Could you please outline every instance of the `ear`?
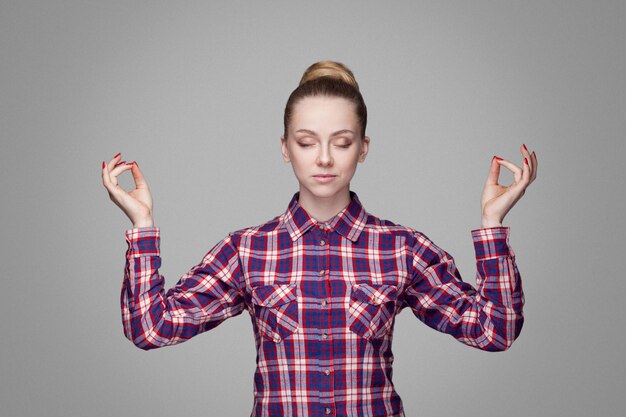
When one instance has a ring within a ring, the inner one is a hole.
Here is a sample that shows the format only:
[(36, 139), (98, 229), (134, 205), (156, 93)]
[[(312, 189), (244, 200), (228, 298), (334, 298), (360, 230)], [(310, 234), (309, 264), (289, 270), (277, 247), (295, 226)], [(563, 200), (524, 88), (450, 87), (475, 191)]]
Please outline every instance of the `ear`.
[(287, 143), (283, 133), (280, 138), (281, 142), (281, 152), (283, 156), (284, 161), (286, 162), (290, 162), (289, 151), (287, 147)]
[(362, 141), (361, 150), (359, 154), (359, 162), (364, 162), (366, 157), (369, 150), (369, 145), (370, 139), (368, 136), (364, 136)]

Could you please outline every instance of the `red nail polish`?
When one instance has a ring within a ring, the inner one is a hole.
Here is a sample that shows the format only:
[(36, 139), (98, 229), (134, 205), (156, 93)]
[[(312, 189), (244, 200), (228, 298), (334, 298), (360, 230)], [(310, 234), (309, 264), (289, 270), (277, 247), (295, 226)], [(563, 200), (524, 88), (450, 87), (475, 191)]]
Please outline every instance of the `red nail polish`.
[(105, 163), (103, 160), (102, 165), (102, 169), (106, 168), (105, 167)]
[(115, 158), (121, 155), (121, 153), (117, 153), (114, 157)]
[(496, 156), (493, 157), (497, 160), (502, 160), (504, 159)]
[(134, 160), (133, 162), (126, 162), (127, 165), (133, 165), (134, 164)]
[(526, 146), (524, 143), (523, 146), (524, 150), (528, 151)]
[(527, 166), (528, 164), (527, 158), (524, 158), (524, 162)]

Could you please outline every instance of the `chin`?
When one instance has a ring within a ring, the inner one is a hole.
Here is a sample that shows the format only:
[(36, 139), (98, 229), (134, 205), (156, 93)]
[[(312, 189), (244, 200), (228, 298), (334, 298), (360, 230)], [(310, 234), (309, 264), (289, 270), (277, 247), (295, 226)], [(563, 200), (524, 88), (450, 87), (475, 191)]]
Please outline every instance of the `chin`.
[(306, 187), (307, 191), (312, 195), (318, 198), (330, 198), (335, 196), (339, 194), (344, 187), (342, 186), (338, 187), (337, 185), (330, 187), (326, 185), (315, 184), (310, 187)]

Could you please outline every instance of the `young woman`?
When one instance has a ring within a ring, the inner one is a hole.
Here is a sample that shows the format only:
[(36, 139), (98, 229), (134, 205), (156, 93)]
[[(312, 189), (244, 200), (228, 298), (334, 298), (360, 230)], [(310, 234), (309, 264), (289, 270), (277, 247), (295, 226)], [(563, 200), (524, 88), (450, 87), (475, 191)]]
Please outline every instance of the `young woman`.
[[(284, 161), (291, 163), (300, 186), (282, 214), (262, 224), (231, 232), (206, 253), (200, 263), (183, 275), (175, 286), (164, 292), (164, 278), (160, 273), (160, 229), (153, 224), (151, 193), (137, 164), (120, 162), (120, 153), (102, 167), (102, 180), (112, 200), (128, 215), (134, 227), (124, 232), (128, 246), (121, 298), (124, 335), (141, 349), (151, 349), (181, 343), (247, 310), (251, 316), (257, 352), (252, 416), (404, 416), (402, 402), (391, 381), (393, 357), (391, 346), (395, 315), (408, 306), (419, 320), (467, 345), (489, 351), (507, 350), (522, 331), (524, 299), (520, 276), (509, 241), (509, 230), (501, 221), (536, 177), (537, 157), (522, 145), (523, 167), (494, 156), (482, 196), (482, 227), (471, 231), (477, 262), (477, 289), (462, 280), (451, 256), (419, 231), (377, 217), (366, 211), (350, 184), (358, 163), (365, 161), (370, 140), (365, 134), (367, 116), (365, 105), (352, 72), (341, 63), (325, 61), (313, 64), (306, 70), (298, 87), (291, 93), (286, 106), (281, 144)], [(117, 176), (130, 169), (137, 187), (128, 193), (118, 185)], [(507, 187), (497, 184), (501, 165), (513, 172), (515, 181)]]

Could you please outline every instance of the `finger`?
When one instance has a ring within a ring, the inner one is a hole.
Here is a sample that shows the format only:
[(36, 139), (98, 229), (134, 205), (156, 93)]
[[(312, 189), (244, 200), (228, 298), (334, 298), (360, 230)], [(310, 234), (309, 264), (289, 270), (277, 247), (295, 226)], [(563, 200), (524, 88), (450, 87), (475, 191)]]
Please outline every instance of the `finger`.
[(498, 183), (499, 176), (500, 170), (500, 166), (497, 162), (495, 155), (491, 160), (491, 164), (490, 168), (486, 182), (487, 185), (497, 185)]
[(115, 187), (116, 183), (114, 184), (110, 176), (110, 169), (115, 167), (115, 165), (121, 158), (121, 153), (117, 153), (108, 163), (104, 163), (102, 168), (103, 182), (105, 186), (111, 192), (111, 187)]
[(527, 148), (525, 144), (522, 144), (520, 150), (524, 159), (525, 157), (528, 162), (528, 165), (530, 169), (530, 171), (528, 172), (532, 173), (534, 165), (532, 164), (531, 155)]
[(115, 166), (121, 158), (121, 153), (117, 153), (107, 164), (107, 168), (109, 168), (110, 169), (115, 167)]
[(533, 172), (531, 178), (531, 182), (535, 180), (537, 173), (538, 162), (537, 161), (536, 153), (533, 151), (531, 155), (531, 159), (533, 162)]
[(498, 164), (502, 165), (513, 173), (516, 184), (522, 180), (522, 169), (516, 165), (505, 159), (499, 158), (501, 159), (497, 159)]
[(520, 184), (523, 186), (524, 190), (529, 183), (530, 183), (531, 171), (530, 163), (527, 157), (525, 157), (523, 162), (522, 177)]
[(130, 166), (134, 181), (137, 188), (148, 188), (147, 184), (144, 177), (137, 164), (134, 160), (131, 166)]
[(102, 180), (105, 187), (109, 192), (109, 193), (113, 193), (114, 191), (115, 185), (112, 183), (109, 170), (107, 165), (103, 160), (102, 169)]
[(118, 184), (118, 178), (121, 173), (130, 169), (131, 169), (131, 163), (130, 163), (123, 161), (119, 163), (118, 164), (114, 169), (110, 171), (111, 182), (115, 185)]
[(120, 157), (118, 153), (107, 165), (103, 160), (102, 175), (103, 183), (105, 187), (112, 194), (116, 193), (118, 190), (122, 190), (118, 184), (117, 177), (123, 170), (126, 165), (125, 161), (119, 162), (117, 164), (112, 170), (109, 170), (109, 166), (115, 162), (115, 159)]
[(117, 186), (118, 184), (118, 178), (117, 180), (118, 175), (123, 171), (117, 168), (123, 167), (122, 168), (124, 167), (126, 162), (125, 161), (121, 161), (114, 165), (112, 169), (109, 169), (109, 175), (110, 181), (113, 186)]

